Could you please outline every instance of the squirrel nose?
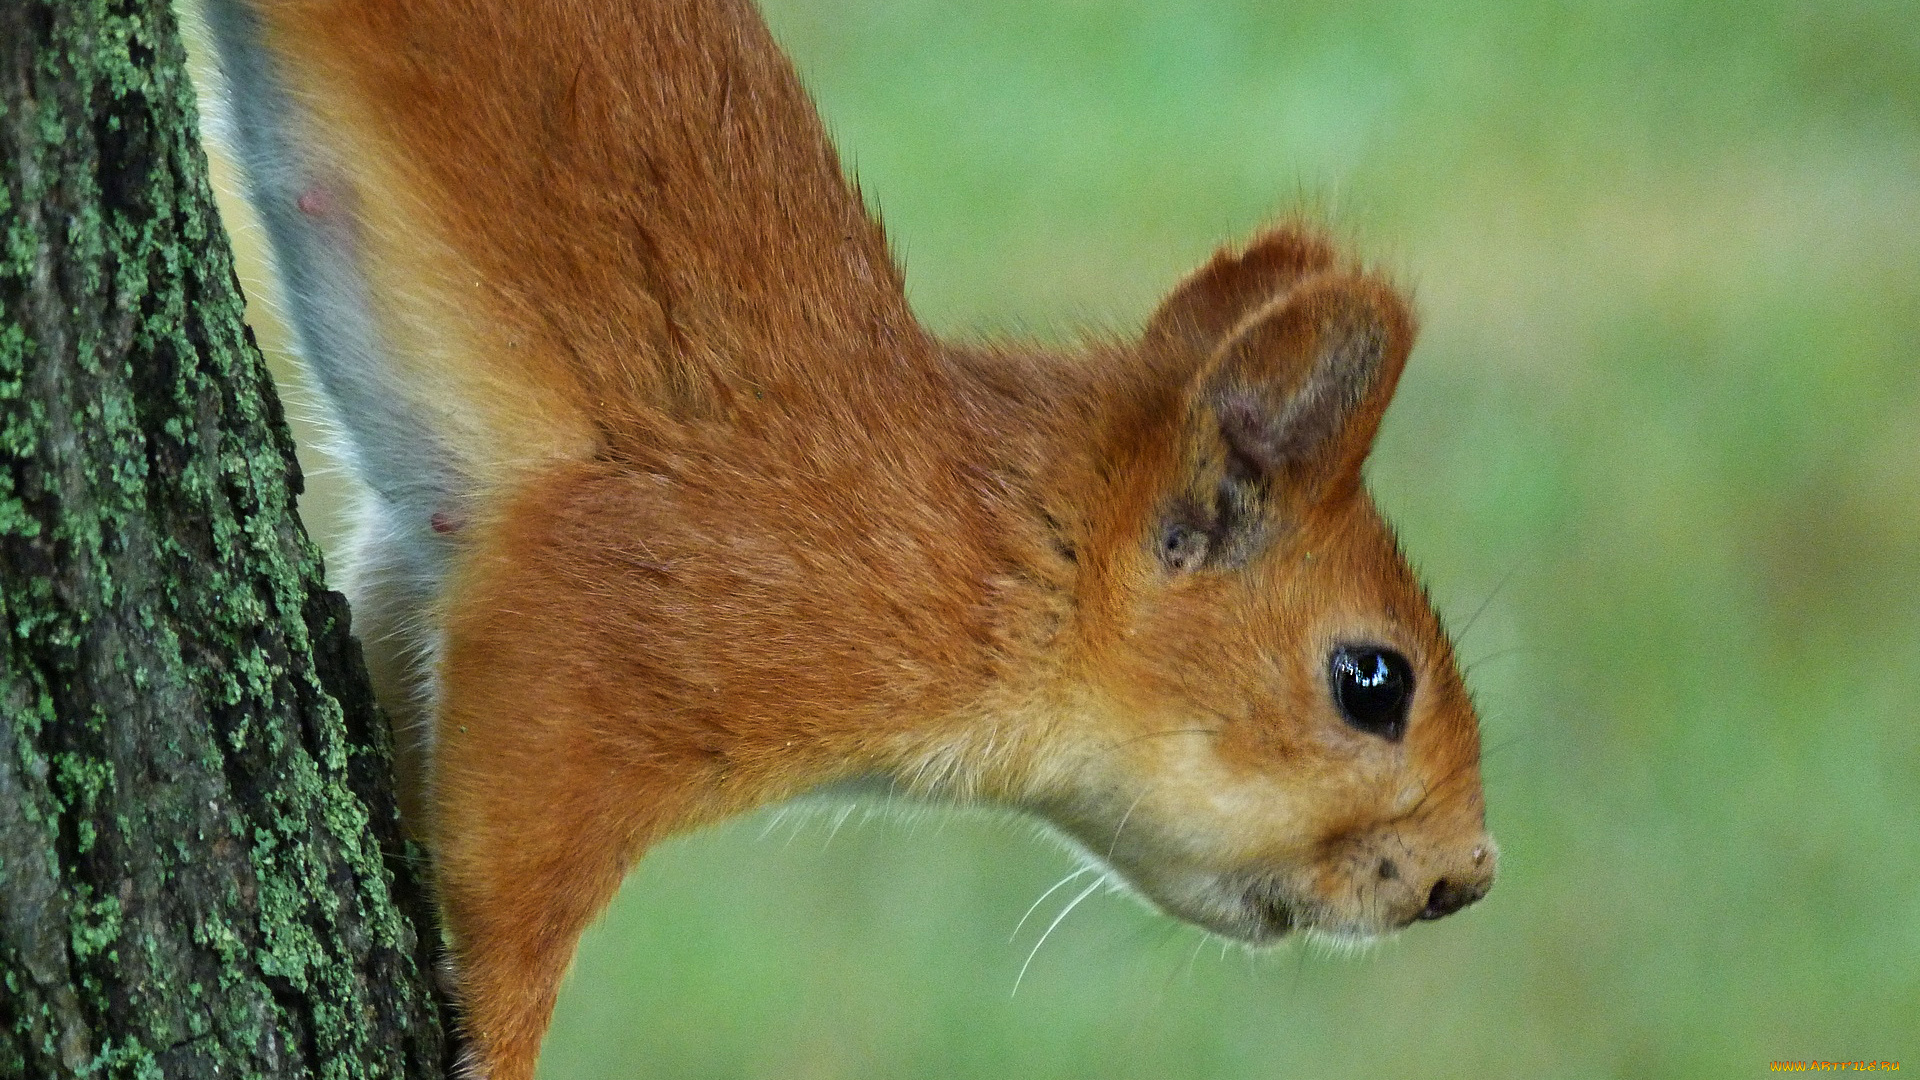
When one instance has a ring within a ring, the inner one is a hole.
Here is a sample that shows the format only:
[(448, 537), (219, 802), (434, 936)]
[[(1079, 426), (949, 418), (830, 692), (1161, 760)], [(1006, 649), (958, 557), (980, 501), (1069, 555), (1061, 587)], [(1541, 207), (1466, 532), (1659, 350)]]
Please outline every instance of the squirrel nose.
[(1442, 877), (1432, 887), (1425, 906), (1416, 918), (1428, 921), (1445, 917), (1481, 899), (1489, 890), (1491, 882), (1461, 883)]

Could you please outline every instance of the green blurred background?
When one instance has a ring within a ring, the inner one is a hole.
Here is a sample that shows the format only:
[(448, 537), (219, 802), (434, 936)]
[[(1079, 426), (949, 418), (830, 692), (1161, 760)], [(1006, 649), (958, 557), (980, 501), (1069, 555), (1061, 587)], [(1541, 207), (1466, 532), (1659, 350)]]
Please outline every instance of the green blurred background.
[[(929, 323), (952, 334), (1130, 332), (1184, 270), (1277, 214), (1306, 209), (1416, 288), (1424, 334), (1371, 463), (1372, 484), (1455, 627), (1484, 716), (1488, 813), (1505, 855), (1499, 887), (1473, 910), (1348, 957), (1297, 944), (1257, 956), (1212, 942), (1117, 895), (1094, 895), (1055, 930), (1013, 994), (1027, 952), (1074, 889), (1055, 892), (1015, 934), (1024, 910), (1075, 863), (1022, 821), (955, 814), (771, 813), (677, 841), (649, 856), (582, 948), (543, 1059), (542, 1077), (780, 1078), (1698, 1077), (1759, 1075), (1773, 1059), (1893, 1059), (1920, 1070), (1920, 73), (1920, 6), (1909, 0), (1744, 3), (1163, 0), (773, 0), (767, 10), (906, 262), (915, 303)], [(336, 479), (316, 456), (309, 524), (334, 537)], [(312, 398), (283, 370), (296, 411)], [(256, 260), (248, 289), (272, 302)]]

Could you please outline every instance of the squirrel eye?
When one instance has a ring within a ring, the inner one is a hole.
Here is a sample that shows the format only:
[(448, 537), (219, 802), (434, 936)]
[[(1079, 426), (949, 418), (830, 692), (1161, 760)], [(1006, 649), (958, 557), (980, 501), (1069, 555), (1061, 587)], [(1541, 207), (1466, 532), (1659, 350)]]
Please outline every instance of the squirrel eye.
[(1328, 665), (1334, 698), (1346, 722), (1358, 730), (1396, 742), (1404, 732), (1414, 686), (1413, 670), (1405, 657), (1395, 651), (1377, 648), (1340, 646), (1333, 651)]

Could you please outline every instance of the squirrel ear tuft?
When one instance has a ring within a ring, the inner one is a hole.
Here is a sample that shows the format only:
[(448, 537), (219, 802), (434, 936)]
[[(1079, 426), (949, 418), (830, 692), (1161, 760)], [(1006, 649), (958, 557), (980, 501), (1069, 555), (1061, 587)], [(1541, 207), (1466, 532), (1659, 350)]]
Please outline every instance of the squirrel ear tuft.
[(1200, 393), (1205, 412), (1211, 413), (1231, 451), (1259, 476), (1317, 483), (1357, 476), (1411, 349), (1415, 322), (1406, 301), (1381, 279), (1355, 274), (1326, 274), (1307, 281), (1246, 321), (1220, 349), (1214, 366), (1202, 378)]
[(1384, 280), (1356, 273), (1323, 273), (1298, 283), (1292, 291), (1244, 319), (1198, 374), (1188, 396), (1187, 460), (1190, 471), (1167, 502), (1161, 523), (1161, 562), (1171, 571), (1245, 565), (1296, 517), (1313, 506), (1352, 492), (1360, 482), (1360, 470), (1413, 343), (1414, 321), (1407, 303)]
[(1187, 355), (1204, 358), (1212, 355), (1223, 340), (1248, 316), (1287, 292), (1305, 278), (1328, 270), (1336, 263), (1335, 249), (1321, 233), (1296, 222), (1260, 232), (1241, 252), (1219, 251), (1211, 260), (1180, 283), (1154, 313), (1145, 331), (1146, 339), (1168, 342)]

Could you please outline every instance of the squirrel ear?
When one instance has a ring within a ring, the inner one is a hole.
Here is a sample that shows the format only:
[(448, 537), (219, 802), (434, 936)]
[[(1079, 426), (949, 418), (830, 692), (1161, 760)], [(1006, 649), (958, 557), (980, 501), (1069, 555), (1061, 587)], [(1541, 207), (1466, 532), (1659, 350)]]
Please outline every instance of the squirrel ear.
[(1311, 279), (1246, 322), (1222, 348), (1200, 391), (1230, 449), (1258, 474), (1269, 478), (1318, 483), (1357, 477), (1412, 346), (1415, 322), (1407, 304), (1390, 286), (1372, 277), (1340, 274)]
[(1241, 565), (1258, 552), (1284, 520), (1310, 506), (1350, 493), (1360, 483), (1360, 470), (1412, 346), (1415, 322), (1406, 301), (1381, 279), (1354, 273), (1324, 273), (1299, 282), (1288, 294), (1246, 318), (1199, 373), (1188, 398), (1188, 476), (1160, 526), (1161, 557), (1170, 570), (1190, 570), (1202, 565)]
[(1284, 294), (1304, 278), (1326, 270), (1335, 264), (1335, 249), (1322, 235), (1301, 224), (1287, 224), (1260, 233), (1239, 253), (1223, 250), (1180, 283), (1154, 313), (1145, 331), (1145, 338), (1171, 344), (1183, 354), (1204, 358), (1212, 355), (1221, 342), (1250, 314)]

